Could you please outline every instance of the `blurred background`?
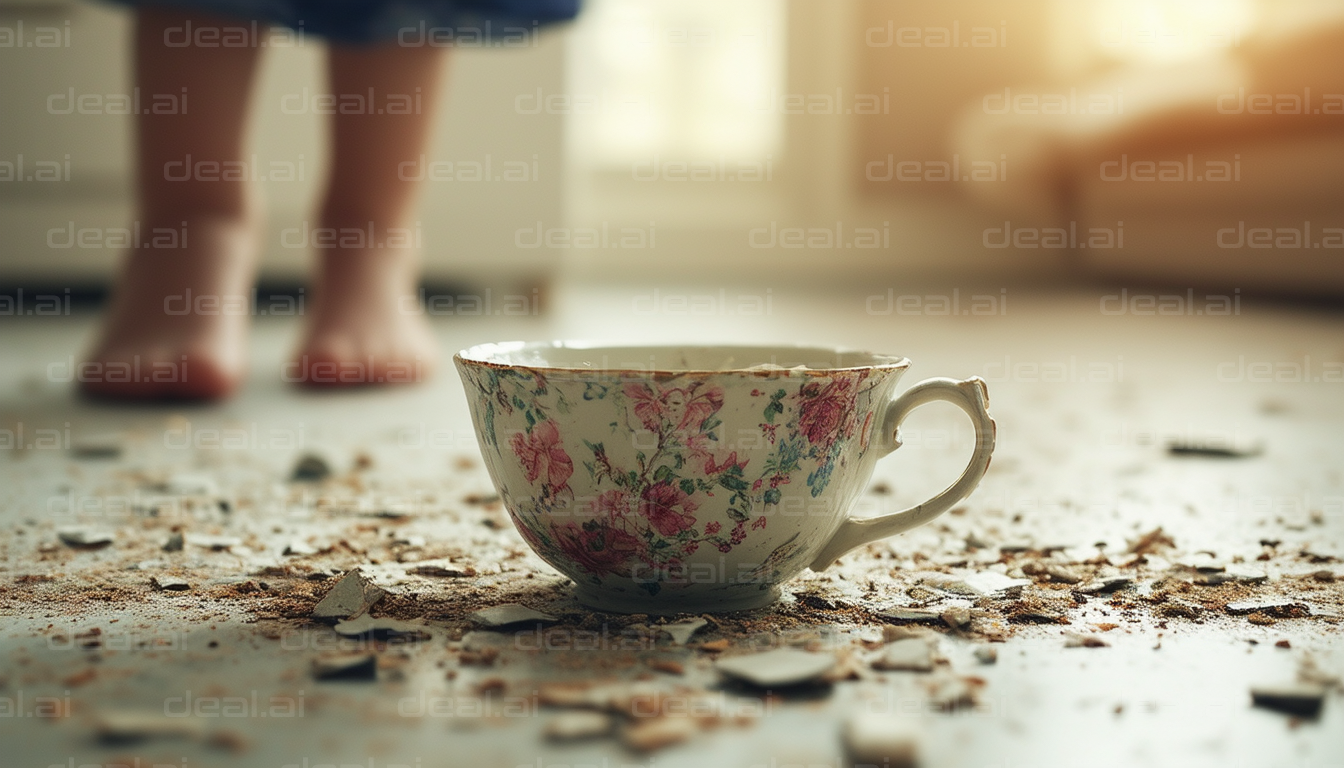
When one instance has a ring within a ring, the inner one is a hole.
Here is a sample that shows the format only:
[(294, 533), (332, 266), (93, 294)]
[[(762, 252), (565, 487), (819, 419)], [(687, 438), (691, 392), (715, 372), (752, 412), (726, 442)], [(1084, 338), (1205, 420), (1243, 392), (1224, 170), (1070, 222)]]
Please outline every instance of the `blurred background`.
[[(965, 0), (955, 3), (885, 0), (588, 0), (578, 22), (517, 46), (459, 46), (433, 151), (420, 165), (426, 179), (421, 216), (427, 283), (527, 290), (557, 277), (788, 283), (910, 280), (1051, 283), (1104, 279), (1334, 298), (1344, 290), (1344, 3), (1327, 0)], [(119, 249), (105, 245), (132, 220), (131, 116), (119, 113), (133, 96), (128, 61), (130, 21), (124, 8), (52, 0), (0, 0), (0, 286), (102, 288), (113, 272)], [(297, 243), (326, 172), (323, 127), (312, 98), (323, 91), (320, 40), (305, 39), (267, 52), (252, 130), (252, 172), (264, 191), (271, 226), (261, 282), (284, 289), (301, 283), (309, 256)]]

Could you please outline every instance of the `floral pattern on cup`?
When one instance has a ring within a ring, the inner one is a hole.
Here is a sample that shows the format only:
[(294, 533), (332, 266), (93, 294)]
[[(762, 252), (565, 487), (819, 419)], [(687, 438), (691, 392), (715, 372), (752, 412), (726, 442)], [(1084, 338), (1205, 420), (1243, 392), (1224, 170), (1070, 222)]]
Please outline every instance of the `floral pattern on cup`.
[[(814, 499), (825, 491), (837, 467), (861, 460), (871, 439), (873, 410), (868, 405), (868, 370), (838, 370), (826, 376), (762, 377), (746, 403), (732, 404), (755, 415), (755, 443), (770, 449), (742, 459), (722, 431), (725, 392), (710, 379), (688, 375), (665, 380), (588, 374), (577, 380), (549, 381), (541, 372), (504, 368), (475, 369), (467, 383), (483, 421), (487, 460), (515, 461), (534, 490), (530, 497), (504, 494), (504, 500), (527, 543), (553, 565), (598, 585), (605, 577), (631, 577), (636, 571), (660, 573), (707, 547), (728, 554), (768, 526), (772, 507), (781, 503), (782, 487), (803, 485)], [(585, 429), (587, 436), (566, 433), (586, 401), (605, 401), (594, 413), (621, 415), (604, 429)], [(796, 535), (773, 550), (757, 570), (766, 569), (797, 553)], [(625, 459), (614, 457), (600, 434), (636, 443)], [(636, 579), (641, 588), (655, 595), (661, 587), (656, 579)]]

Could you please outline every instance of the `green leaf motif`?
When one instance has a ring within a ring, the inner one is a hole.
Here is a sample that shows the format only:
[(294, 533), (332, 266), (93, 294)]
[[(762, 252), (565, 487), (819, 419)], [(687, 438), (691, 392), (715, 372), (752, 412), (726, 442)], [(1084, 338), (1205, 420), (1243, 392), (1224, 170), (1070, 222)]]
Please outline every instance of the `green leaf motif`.
[(688, 495), (694, 494), (696, 490), (696, 486), (695, 482), (689, 479), (682, 479), (679, 484), (681, 491)]
[(781, 500), (782, 494), (778, 488), (769, 488), (764, 495), (764, 502), (767, 504), (779, 504)]

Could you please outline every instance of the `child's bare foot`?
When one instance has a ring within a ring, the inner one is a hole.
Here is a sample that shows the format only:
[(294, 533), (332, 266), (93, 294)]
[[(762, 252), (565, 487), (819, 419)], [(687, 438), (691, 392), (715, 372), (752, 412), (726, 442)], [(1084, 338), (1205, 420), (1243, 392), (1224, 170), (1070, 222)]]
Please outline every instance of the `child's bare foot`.
[(143, 247), (127, 254), (100, 336), (89, 356), (75, 372), (82, 391), (90, 395), (123, 399), (220, 399), (234, 392), (247, 370), (247, 328), (252, 308), (253, 278), (258, 247), (254, 227), (236, 220), (193, 220), (142, 238), (147, 242), (167, 243), (171, 230), (179, 240), (175, 247)]
[(413, 253), (394, 250), (348, 251), (323, 255), (305, 339), (295, 359), (285, 369), (285, 379), (313, 386), (347, 386), (410, 383), (427, 379), (437, 365), (438, 349), (417, 297), (418, 261)]

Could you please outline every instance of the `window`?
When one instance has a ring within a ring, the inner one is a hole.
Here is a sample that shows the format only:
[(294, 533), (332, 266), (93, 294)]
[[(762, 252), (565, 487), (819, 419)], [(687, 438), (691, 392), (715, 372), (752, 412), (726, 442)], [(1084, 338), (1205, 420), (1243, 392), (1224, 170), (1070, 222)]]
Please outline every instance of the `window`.
[(1058, 0), (1057, 14), (1062, 26), (1060, 35), (1062, 64), (1073, 70), (1120, 64), (1163, 64), (1184, 61), (1240, 46), (1258, 20), (1255, 0)]
[(782, 148), (784, 121), (774, 102), (785, 89), (785, 6), (781, 0), (589, 0), (571, 43), (571, 112), (570, 149), (575, 171), (629, 173), (635, 164), (705, 161), (721, 163), (759, 162)]

